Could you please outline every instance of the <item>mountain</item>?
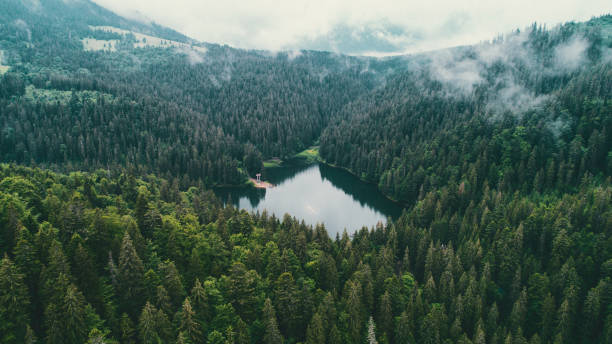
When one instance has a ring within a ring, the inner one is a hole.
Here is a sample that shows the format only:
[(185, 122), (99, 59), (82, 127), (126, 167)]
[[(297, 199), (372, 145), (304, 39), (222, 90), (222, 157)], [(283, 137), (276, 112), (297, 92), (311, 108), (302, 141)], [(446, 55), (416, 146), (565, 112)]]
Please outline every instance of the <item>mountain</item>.
[(383, 20), (384, 21), (369, 22), (362, 25), (337, 24), (330, 32), (324, 35), (320, 35), (310, 39), (306, 38), (301, 39), (293, 45), (312, 50), (342, 52), (346, 54), (355, 55), (365, 55), (374, 53), (381, 54), (401, 54), (409, 47), (421, 42), (425, 38), (423, 33), (419, 32), (408, 32), (405, 28)]
[[(387, 58), (348, 56), (319, 51), (272, 52), (240, 49), (195, 40), (162, 26), (125, 19), (86, 0), (3, 0), (0, 8), (0, 257), (0, 343), (350, 343), (609, 343), (612, 333), (612, 15), (546, 29), (536, 24), (480, 44)], [(266, 158), (288, 159), (316, 144), (321, 162), (343, 168), (372, 184), (405, 207), (398, 220), (330, 239), (324, 225), (308, 226), (298, 218), (251, 214), (221, 203), (209, 189), (214, 186), (246, 184), (247, 176), (263, 171)], [(365, 28), (363, 39), (375, 46), (376, 30), (403, 36), (388, 26)], [(347, 33), (341, 28), (334, 34), (341, 37)]]
[[(209, 184), (239, 184), (246, 179), (244, 174), (260, 172), (262, 158), (291, 156), (311, 145), (329, 120), (349, 101), (381, 85), (393, 69), (394, 62), (343, 56), (322, 52), (296, 52), (273, 54), (263, 51), (246, 51), (213, 44), (198, 43), (168, 29), (125, 20), (87, 1), (57, 1), (39, 2), (4, 2), (1, 49), (3, 65), (12, 67), (4, 79), (9, 90), (3, 107), (12, 106), (4, 126), (4, 161), (27, 162), (34, 161), (43, 165), (61, 167), (69, 163), (75, 167), (91, 169), (130, 164), (143, 171), (172, 172), (173, 176), (184, 176), (186, 180), (203, 181)], [(33, 122), (46, 123), (45, 128), (56, 133), (67, 123), (74, 123), (72, 137), (23, 132), (24, 128), (31, 128), (13, 113), (25, 111)], [(96, 112), (121, 117), (128, 116), (121, 126), (112, 117), (92, 118)], [(96, 104), (100, 94), (109, 102), (98, 106), (114, 110), (100, 112)], [(101, 146), (117, 146), (110, 154), (98, 155)], [(111, 143), (101, 134), (110, 132), (119, 139)], [(24, 100), (36, 100), (14, 103), (11, 91)], [(47, 115), (58, 111), (66, 116), (60, 119)], [(148, 138), (144, 143), (132, 134), (139, 133)], [(64, 102), (41, 101), (60, 97)], [(74, 95), (70, 110), (64, 105)], [(30, 134), (30, 142), (23, 141)], [(170, 125), (169, 120), (181, 125)], [(47, 109), (39, 108), (42, 102)]]
[(522, 32), (518, 31), (493, 42), (422, 54), (413, 60), (414, 67), (393, 77), (382, 87), (346, 106), (337, 120), (325, 129), (321, 137), (321, 156), (330, 163), (344, 167), (374, 183), (394, 198), (411, 202), (454, 181), (474, 190), (482, 190), (483, 183), (509, 191), (519, 188), (543, 190), (547, 187), (568, 189), (579, 184), (584, 172), (604, 177), (611, 174), (612, 158), (609, 154), (612, 130), (610, 117), (611, 75), (610, 15), (581, 24), (569, 23), (548, 31), (535, 25)]

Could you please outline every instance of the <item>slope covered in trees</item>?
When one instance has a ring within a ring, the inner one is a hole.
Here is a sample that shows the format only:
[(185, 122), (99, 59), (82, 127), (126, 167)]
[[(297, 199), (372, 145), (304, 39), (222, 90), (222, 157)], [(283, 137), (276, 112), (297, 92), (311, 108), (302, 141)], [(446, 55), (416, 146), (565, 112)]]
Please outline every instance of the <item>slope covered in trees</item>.
[(601, 29), (610, 27), (610, 16), (597, 19), (583, 25), (567, 24), (549, 32), (534, 25), (524, 33), (517, 32), (496, 42), (439, 53), (426, 54), (420, 67), (397, 76), (383, 88), (357, 100), (344, 109), (345, 114), (322, 133), (320, 154), (329, 162), (346, 168), (365, 179), (378, 184), (381, 190), (394, 198), (411, 203), (429, 192), (458, 182), (469, 192), (480, 192), (485, 184), (507, 191), (569, 191), (577, 185), (585, 174), (604, 177), (612, 175), (612, 67), (610, 63), (612, 48), (610, 36)]
[[(12, 67), (0, 80), (3, 161), (40, 164), (57, 168), (71, 167), (85, 169), (132, 164), (142, 171), (168, 171), (185, 181), (199, 181), (209, 184), (241, 184), (247, 173), (254, 174), (262, 169), (262, 158), (291, 156), (311, 145), (329, 121), (349, 101), (381, 85), (395, 62), (343, 56), (322, 52), (285, 53), (273, 54), (263, 51), (247, 51), (211, 44), (198, 43), (168, 29), (136, 23), (117, 16), (88, 1), (68, 2), (64, 1), (24, 2), (11, 0), (3, 3), (0, 18), (0, 64)], [(45, 129), (55, 133), (63, 132), (67, 123), (71, 123), (72, 137), (45, 134), (46, 142), (35, 138), (44, 134), (35, 126), (16, 122), (23, 112), (32, 123), (45, 123)], [(140, 33), (159, 37), (168, 46), (147, 47)], [(83, 39), (98, 40), (107, 48), (90, 50)], [(115, 119), (111, 115), (135, 120), (115, 121), (113, 130), (106, 127)], [(57, 104), (61, 92), (69, 94)], [(213, 140), (223, 151), (210, 147)], [(99, 146), (104, 146), (105, 153), (99, 154)], [(71, 115), (54, 116), (58, 112)], [(56, 154), (46, 154), (51, 148)]]
[(310, 228), (287, 216), (282, 219), (222, 207), (211, 192), (193, 187), (184, 192), (153, 175), (141, 180), (125, 174), (108, 176), (107, 172), (61, 174), (13, 165), (0, 165), (0, 215), (2, 225), (0, 279), (0, 323), (3, 343), (32, 343), (35, 337), (45, 343), (119, 342), (124, 343), (221, 343), (284, 342), (331, 343), (362, 342), (373, 323), (377, 340), (384, 343), (527, 343), (608, 342), (612, 333), (612, 236), (612, 188), (584, 180), (577, 193), (561, 196), (526, 197), (486, 187), (477, 203), (471, 194), (458, 191), (449, 195), (455, 205), (442, 204), (444, 196), (429, 195), (396, 223), (330, 239), (323, 227)]
[[(274, 54), (196, 42), (167, 28), (127, 21), (87, 1), (6, 1), (0, 3), (0, 65), (11, 67), (0, 79), (0, 161), (0, 186), (0, 343), (358, 343), (370, 338), (382, 343), (603, 343), (612, 342), (612, 69), (611, 16), (545, 29), (535, 26), (488, 43), (405, 57), (374, 59), (305, 51)], [(207, 186), (242, 183), (247, 175), (261, 171), (263, 158), (290, 156), (318, 141), (324, 161), (346, 168), (407, 205), (403, 215), (393, 223), (331, 239), (323, 226), (309, 227), (295, 218), (250, 214), (221, 204)], [(148, 48), (139, 34), (159, 37), (165, 44)], [(106, 42), (93, 52), (82, 39)], [(101, 30), (89, 26), (107, 26), (133, 31)]]

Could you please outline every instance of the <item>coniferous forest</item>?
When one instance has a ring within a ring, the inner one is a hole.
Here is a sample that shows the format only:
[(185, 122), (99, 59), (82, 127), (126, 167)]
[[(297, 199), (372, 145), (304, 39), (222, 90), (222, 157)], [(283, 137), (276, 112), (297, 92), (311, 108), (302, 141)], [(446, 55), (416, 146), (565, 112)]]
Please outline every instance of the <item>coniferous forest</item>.
[[(412, 55), (383, 58), (357, 57), (324, 52), (274, 53), (198, 42), (166, 27), (127, 20), (88, 1), (41, 0), (37, 1), (2, 0), (0, 12), (0, 344), (154, 343), (229, 344), (267, 343), (529, 344), (612, 343), (612, 15), (547, 28), (536, 24), (480, 44)], [(317, 144), (321, 162), (348, 170), (403, 206), (403, 214), (396, 220), (331, 237), (323, 224), (311, 226), (289, 214), (249, 213), (218, 200), (213, 187), (246, 185), (248, 177), (263, 172), (266, 159), (286, 159)]]

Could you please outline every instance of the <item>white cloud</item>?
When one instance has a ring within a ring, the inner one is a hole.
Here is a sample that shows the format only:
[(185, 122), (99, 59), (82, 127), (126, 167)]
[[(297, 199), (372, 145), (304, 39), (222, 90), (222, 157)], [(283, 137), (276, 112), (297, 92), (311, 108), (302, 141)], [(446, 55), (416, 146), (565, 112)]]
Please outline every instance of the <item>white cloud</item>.
[[(144, 16), (160, 24), (168, 26), (199, 40), (244, 48), (276, 50), (309, 48), (306, 43), (325, 37), (338, 27), (348, 27), (354, 30), (356, 41), (360, 39), (360, 28), (380, 21), (401, 28), (401, 32), (391, 34), (383, 29), (375, 32), (375, 36), (394, 45), (397, 51), (384, 51), (388, 54), (421, 51), (457, 45), (476, 43), (517, 28), (522, 28), (536, 21), (551, 26), (557, 23), (572, 20), (583, 20), (610, 12), (609, 0), (591, 0), (587, 2), (576, 0), (548, 0), (544, 1), (518, 0), (502, 3), (483, 0), (460, 1), (446, 0), (431, 0), (426, 2), (387, 0), (372, 1), (366, 0), (294, 0), (290, 1), (272, 0), (246, 1), (236, 0), (218, 1), (184, 0), (93, 0), (120, 14), (142, 20)], [(330, 42), (330, 46), (342, 47), (341, 42)], [(376, 49), (366, 49), (374, 54), (381, 53)]]
[(483, 80), (481, 76), (482, 67), (477, 60), (465, 58), (466, 59), (457, 59), (452, 50), (443, 50), (431, 54), (431, 61), (429, 68), (433, 77), (440, 81), (453, 86), (455, 88), (470, 93), (474, 85), (479, 83)]
[(205, 48), (199, 48), (198, 47), (199, 51), (192, 48), (193, 47), (181, 46), (177, 47), (179, 48), (175, 48), (177, 52), (186, 55), (186, 56), (188, 60), (191, 65), (199, 64), (204, 62), (203, 54), (205, 54), (206, 50)]
[(555, 62), (558, 68), (565, 70), (574, 70), (579, 67), (585, 61), (586, 57), (586, 51), (589, 46), (589, 42), (585, 38), (576, 36), (568, 42), (557, 47), (555, 51)]
[(31, 31), (28, 25), (25, 21), (21, 19), (16, 19), (13, 24), (19, 29), (23, 31), (27, 34), (27, 37), (28, 41), (31, 41), (31, 35), (32, 37)]

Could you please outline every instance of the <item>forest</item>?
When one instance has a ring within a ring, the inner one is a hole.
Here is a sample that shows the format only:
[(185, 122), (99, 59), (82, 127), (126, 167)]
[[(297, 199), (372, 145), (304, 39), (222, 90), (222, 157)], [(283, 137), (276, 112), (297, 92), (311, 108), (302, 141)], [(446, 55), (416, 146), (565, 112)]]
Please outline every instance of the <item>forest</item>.
[[(537, 24), (479, 44), (405, 56), (373, 58), (314, 51), (273, 53), (198, 42), (171, 29), (125, 19), (88, 1), (29, 1), (7, 0), (0, 2), (0, 68), (0, 105), (0, 342), (8, 344), (155, 343), (227, 344), (270, 343), (527, 344), (612, 343), (612, 15), (547, 28)], [(219, 186), (247, 186), (248, 177), (262, 172), (267, 159), (285, 160), (315, 145), (322, 163), (346, 169), (403, 206), (404, 212), (397, 220), (331, 238), (323, 224), (311, 226), (288, 214), (249, 213), (219, 201), (213, 190)], [(168, 46), (146, 46), (137, 34), (160, 38)], [(104, 49), (87, 49), (85, 38), (105, 42)], [(99, 30), (95, 27), (115, 27), (132, 33)]]
[(310, 227), (287, 215), (281, 219), (266, 214), (251, 214), (220, 203), (212, 192), (195, 187), (180, 192), (177, 185), (151, 175), (141, 179), (125, 173), (112, 175), (106, 172), (58, 174), (51, 171), (5, 164), (0, 167), (0, 212), (2, 260), (0, 266), (0, 322), (3, 343), (197, 343), (363, 343), (370, 330), (380, 343), (607, 343), (612, 335), (612, 236), (612, 188), (584, 178), (576, 193), (556, 197), (552, 195), (523, 196), (486, 187), (477, 198), (458, 186), (437, 194), (429, 194), (396, 222), (331, 239), (323, 226)]

